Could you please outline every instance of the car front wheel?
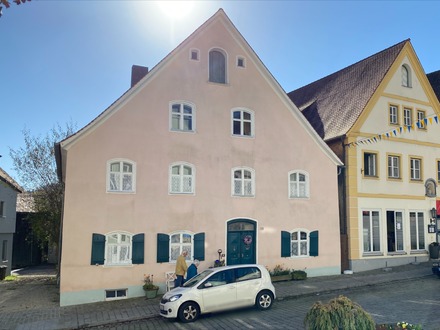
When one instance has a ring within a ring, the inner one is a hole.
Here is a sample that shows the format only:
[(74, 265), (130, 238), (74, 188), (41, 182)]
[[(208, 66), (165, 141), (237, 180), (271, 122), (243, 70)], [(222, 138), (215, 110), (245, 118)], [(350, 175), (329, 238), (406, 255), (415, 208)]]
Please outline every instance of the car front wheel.
[(256, 300), (256, 304), (257, 308), (261, 310), (265, 310), (269, 309), (272, 305), (273, 301), (273, 294), (267, 291), (263, 291), (258, 294)]
[(199, 316), (200, 312), (199, 308), (197, 304), (193, 302), (187, 302), (182, 305), (179, 310), (178, 317), (180, 321), (186, 323), (196, 321)]

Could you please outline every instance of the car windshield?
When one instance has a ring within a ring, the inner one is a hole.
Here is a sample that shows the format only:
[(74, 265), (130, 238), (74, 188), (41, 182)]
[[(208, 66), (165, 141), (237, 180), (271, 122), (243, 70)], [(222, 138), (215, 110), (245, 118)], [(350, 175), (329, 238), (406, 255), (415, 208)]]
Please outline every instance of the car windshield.
[(186, 287), (192, 287), (198, 284), (199, 283), (213, 272), (212, 270), (206, 270), (202, 272), (189, 280), (190, 281), (185, 282), (183, 286)]

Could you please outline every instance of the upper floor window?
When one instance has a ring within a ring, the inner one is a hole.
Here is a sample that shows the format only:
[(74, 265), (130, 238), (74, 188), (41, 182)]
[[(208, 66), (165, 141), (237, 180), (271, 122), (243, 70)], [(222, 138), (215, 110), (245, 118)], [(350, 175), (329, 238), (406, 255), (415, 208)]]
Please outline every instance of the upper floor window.
[(127, 160), (113, 160), (108, 162), (107, 169), (108, 181), (108, 185), (107, 190), (111, 192), (135, 192), (135, 163)]
[(411, 71), (408, 65), (402, 65), (401, 69), (402, 77), (402, 86), (407, 87), (411, 87)]
[(437, 181), (440, 182), (440, 162), (438, 159), (437, 162)]
[(419, 181), (422, 180), (422, 160), (419, 158), (410, 158), (410, 179), (413, 180)]
[(388, 157), (388, 177), (391, 178), (396, 179), (400, 178), (400, 156), (390, 155)]
[(172, 103), (170, 110), (170, 129), (174, 131), (187, 131), (191, 132), (194, 131), (195, 121), (195, 111), (193, 106), (189, 104), (185, 103)]
[(245, 58), (240, 56), (238, 56), (237, 59), (237, 67), (244, 68), (245, 68)]
[(417, 110), (417, 116), (418, 124), (418, 128), (422, 129), (426, 129), (425, 121), (426, 113), (424, 110)]
[(226, 57), (225, 55), (222, 51), (218, 50), (211, 50), (209, 53), (209, 81), (212, 82), (224, 84), (226, 83)]
[(363, 170), (364, 176), (371, 176), (376, 177), (377, 175), (377, 153), (365, 152), (364, 155), (364, 166)]
[(169, 192), (174, 194), (178, 193), (189, 194), (194, 193), (194, 182), (195, 172), (194, 168), (191, 164), (181, 163), (176, 164), (172, 164), (170, 167), (170, 181)]
[(253, 113), (249, 110), (232, 110), (232, 134), (238, 136), (247, 136), (251, 137), (254, 136), (254, 122), (253, 117), (254, 117)]
[(404, 121), (404, 125), (407, 126), (411, 126), (412, 124), (412, 109), (408, 108), (404, 108), (404, 118), (403, 116)]
[(0, 217), (5, 217), (5, 203), (4, 201), (0, 201)]
[(255, 195), (255, 179), (254, 170), (249, 168), (236, 168), (232, 170), (233, 175), (232, 194), (235, 196), (240, 196), (247, 197)]
[(308, 198), (309, 196), (309, 180), (308, 173), (307, 173), (303, 171), (293, 171), (289, 173), (289, 198)]
[(199, 61), (199, 50), (197, 49), (191, 49), (190, 52), (190, 59), (195, 61)]
[(390, 105), (389, 108), (389, 123), (393, 125), (398, 125), (399, 121), (398, 114), (398, 106), (394, 105)]

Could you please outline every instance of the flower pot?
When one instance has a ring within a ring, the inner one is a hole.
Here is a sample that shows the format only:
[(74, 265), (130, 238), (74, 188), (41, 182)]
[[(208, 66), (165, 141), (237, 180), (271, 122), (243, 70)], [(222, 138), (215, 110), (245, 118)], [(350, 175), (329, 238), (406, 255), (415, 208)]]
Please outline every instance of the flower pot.
[(287, 281), (292, 279), (291, 274), (288, 274), (284, 275), (279, 275), (271, 276), (271, 280), (272, 282)]
[(157, 293), (158, 289), (147, 289), (149, 290), (145, 290), (147, 300), (148, 299), (152, 299), (156, 297), (157, 295)]

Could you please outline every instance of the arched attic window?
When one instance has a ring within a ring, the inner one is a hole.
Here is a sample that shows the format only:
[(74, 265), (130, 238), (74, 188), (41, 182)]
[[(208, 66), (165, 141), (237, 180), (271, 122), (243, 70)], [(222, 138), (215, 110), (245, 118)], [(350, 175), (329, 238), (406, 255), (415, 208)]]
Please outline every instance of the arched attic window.
[(209, 51), (209, 81), (211, 82), (225, 84), (226, 82), (226, 58), (225, 53), (217, 49), (216, 49)]

